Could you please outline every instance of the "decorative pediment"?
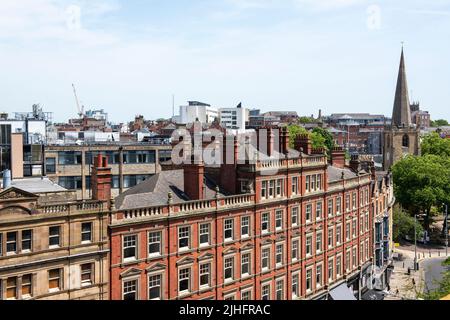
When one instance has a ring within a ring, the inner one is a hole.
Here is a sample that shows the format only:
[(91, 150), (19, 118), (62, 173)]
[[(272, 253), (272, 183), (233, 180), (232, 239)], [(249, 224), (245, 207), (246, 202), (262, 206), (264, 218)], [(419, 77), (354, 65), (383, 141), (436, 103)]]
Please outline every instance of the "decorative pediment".
[(188, 256), (186, 257), (185, 257), (177, 261), (177, 266), (182, 265), (193, 264), (195, 261), (195, 259), (189, 256)]
[(166, 269), (166, 265), (165, 265), (161, 263), (156, 263), (152, 265), (146, 269), (147, 274), (148, 273), (158, 271), (164, 271)]
[(129, 268), (120, 274), (120, 278), (125, 278), (129, 277), (138, 276), (141, 274), (142, 270), (135, 268)]
[(0, 193), (0, 201), (14, 200), (27, 199), (37, 199), (39, 196), (35, 194), (19, 189), (15, 187), (11, 187), (1, 192)]
[(282, 241), (286, 239), (286, 237), (282, 234), (278, 236), (277, 235), (276, 241)]
[(240, 248), (240, 251), (250, 250), (254, 248), (254, 247), (252, 243), (248, 243), (246, 244)]
[(232, 254), (237, 252), (237, 249), (234, 247), (230, 247), (226, 249), (225, 249), (222, 254), (225, 255)]
[(205, 253), (202, 255), (198, 257), (198, 261), (202, 261), (209, 260), (214, 258), (214, 255), (212, 253), (208, 252), (206, 253)]
[(273, 242), (273, 240), (271, 239), (266, 239), (262, 241), (261, 244), (264, 245), (272, 244)]
[(297, 236), (301, 235), (301, 234), (300, 230), (295, 230), (295, 232), (294, 230), (292, 234), (295, 236)]

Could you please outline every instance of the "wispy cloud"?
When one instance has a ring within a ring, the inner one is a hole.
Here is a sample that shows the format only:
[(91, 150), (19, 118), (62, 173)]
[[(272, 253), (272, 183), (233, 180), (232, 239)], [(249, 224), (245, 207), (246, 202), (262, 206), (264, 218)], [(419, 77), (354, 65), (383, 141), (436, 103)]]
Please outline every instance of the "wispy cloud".
[(427, 15), (447, 16), (450, 16), (450, 10), (410, 10), (408, 11), (414, 14)]
[(341, 8), (349, 7), (363, 4), (367, 3), (367, 0), (293, 0), (297, 7), (303, 9), (310, 9), (319, 11), (326, 10)]
[(113, 35), (91, 30), (83, 23), (86, 20), (99, 19), (105, 14), (116, 10), (119, 8), (117, 4), (113, 2), (108, 3), (100, 0), (95, 0), (87, 2), (81, 2), (78, 4), (72, 4), (65, 0), (2, 0), (0, 4), (0, 38), (18, 41), (64, 40), (77, 42), (91, 45), (112, 43), (116, 40)]

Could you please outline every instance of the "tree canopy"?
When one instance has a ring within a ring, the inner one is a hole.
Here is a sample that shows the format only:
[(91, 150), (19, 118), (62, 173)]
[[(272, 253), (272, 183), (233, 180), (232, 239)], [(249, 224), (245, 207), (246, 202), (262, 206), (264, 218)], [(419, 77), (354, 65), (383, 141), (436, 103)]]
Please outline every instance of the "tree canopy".
[(332, 135), (329, 131), (325, 129), (320, 127), (317, 127), (313, 129), (313, 134), (315, 134), (319, 135), (323, 138), (323, 142), (320, 142), (325, 145), (325, 147), (329, 154), (335, 145), (335, 143)]
[(418, 238), (423, 232), (422, 225), (418, 222), (405, 211), (399, 207), (395, 205), (393, 215), (393, 239), (398, 242), (399, 241), (407, 236), (414, 239), (414, 231), (416, 228), (416, 234)]
[(417, 214), (421, 213), (426, 214), (425, 221), (425, 226), (428, 230), (431, 216), (431, 210), (432, 206), (439, 205), (450, 202), (450, 158), (430, 154), (419, 157), (413, 156), (407, 156), (392, 167), (394, 182), (394, 190), (397, 201), (405, 208), (409, 210), (413, 214)]
[(311, 117), (310, 117), (303, 116), (299, 118), (299, 123), (304, 124), (308, 124), (313, 122), (313, 118), (312, 120)]
[(446, 157), (450, 157), (450, 139), (444, 139), (440, 137), (438, 133), (434, 132), (429, 134), (424, 137), (421, 146), (423, 156), (424, 155), (436, 155)]
[(431, 126), (433, 127), (448, 126), (449, 124), (447, 120), (441, 119), (437, 119), (439, 120), (431, 121)]
[(290, 147), (293, 148), (295, 144), (295, 140), (298, 135), (303, 134), (308, 134), (311, 140), (312, 148), (323, 148), (328, 151), (329, 149), (328, 145), (331, 137), (331, 141), (334, 145), (334, 142), (330, 133), (324, 129), (320, 128), (317, 128), (310, 132), (303, 127), (298, 125), (293, 124), (293, 125), (288, 126), (289, 135), (290, 141)]

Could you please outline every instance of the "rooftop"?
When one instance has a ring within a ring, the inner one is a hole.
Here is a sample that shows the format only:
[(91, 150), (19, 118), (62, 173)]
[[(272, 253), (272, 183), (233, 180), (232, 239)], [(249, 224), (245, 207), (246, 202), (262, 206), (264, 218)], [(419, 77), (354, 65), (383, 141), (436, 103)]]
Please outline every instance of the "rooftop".
[(11, 182), (11, 186), (25, 191), (31, 193), (47, 193), (64, 192), (68, 191), (68, 190), (53, 182), (49, 179), (45, 177), (41, 178), (39, 177), (37, 178), (27, 178), (14, 180)]
[[(128, 209), (145, 207), (166, 205), (168, 202), (168, 194), (172, 193), (172, 199), (174, 204), (192, 200), (184, 192), (184, 174), (182, 169), (175, 170), (163, 171), (153, 176), (147, 180), (130, 189), (118, 196), (115, 200), (116, 209)], [(216, 193), (215, 189), (216, 185), (205, 173), (205, 179), (204, 183), (205, 189), (205, 200), (212, 199), (215, 197)], [(225, 196), (223, 193), (219, 192), (219, 196)]]

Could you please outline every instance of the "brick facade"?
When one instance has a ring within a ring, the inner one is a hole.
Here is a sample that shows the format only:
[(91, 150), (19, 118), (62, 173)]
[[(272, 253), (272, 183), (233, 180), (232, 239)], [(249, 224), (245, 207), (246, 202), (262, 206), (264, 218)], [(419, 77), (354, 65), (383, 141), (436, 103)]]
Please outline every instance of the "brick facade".
[(129, 299), (249, 299), (311, 299), (326, 295), (333, 288), (360, 274), (362, 270), (371, 265), (374, 253), (373, 232), (373, 213), (370, 208), (372, 173), (329, 166), (324, 154), (310, 148), (310, 141), (303, 137), (297, 141), (296, 147), (304, 151), (296, 157), (288, 156), (276, 161), (260, 160), (253, 164), (236, 164), (237, 180), (247, 182), (247, 191), (232, 196), (178, 203), (155, 207), (138, 208), (113, 211), (111, 225), (111, 298), (115, 300)]

